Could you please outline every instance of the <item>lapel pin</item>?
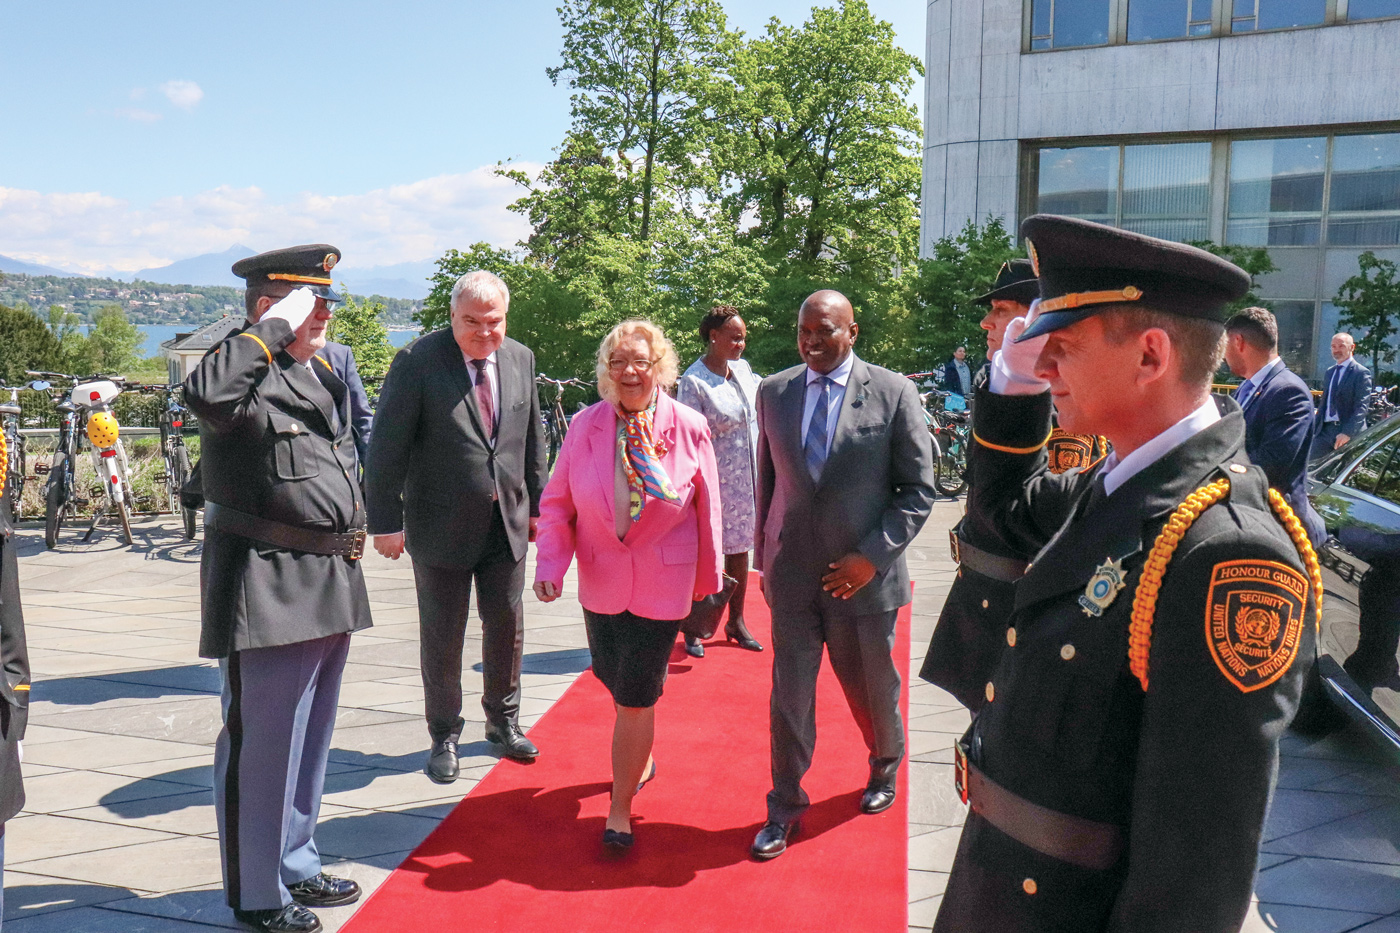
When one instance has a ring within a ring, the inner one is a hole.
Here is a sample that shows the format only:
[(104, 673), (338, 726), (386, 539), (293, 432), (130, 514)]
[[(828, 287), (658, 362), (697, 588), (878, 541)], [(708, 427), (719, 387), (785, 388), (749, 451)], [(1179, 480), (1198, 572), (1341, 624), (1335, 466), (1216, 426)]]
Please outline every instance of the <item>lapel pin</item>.
[(1121, 560), (1106, 558), (1105, 562), (1097, 567), (1083, 594), (1077, 600), (1087, 616), (1100, 617), (1103, 613), (1115, 600), (1119, 592), (1126, 587), (1124, 569)]

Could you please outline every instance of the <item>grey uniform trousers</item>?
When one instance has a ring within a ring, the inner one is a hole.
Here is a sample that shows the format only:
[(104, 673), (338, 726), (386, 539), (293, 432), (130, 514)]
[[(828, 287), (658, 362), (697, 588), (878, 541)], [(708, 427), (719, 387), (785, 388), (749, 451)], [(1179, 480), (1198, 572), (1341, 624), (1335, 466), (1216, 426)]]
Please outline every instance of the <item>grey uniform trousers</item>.
[(772, 608), (772, 637), (774, 652), (770, 706), (771, 761), (773, 788), (767, 796), (768, 815), (771, 821), (786, 823), (798, 818), (811, 802), (800, 782), (810, 766), (816, 742), (816, 686), (824, 646), (869, 752), (870, 766), (883, 765), (891, 772), (905, 754), (904, 726), (899, 706), (902, 681), (892, 659), (898, 610), (855, 616), (835, 614), (832, 598), (823, 593), (812, 604)]
[(224, 726), (215, 744), (214, 789), (226, 897), (230, 906), (242, 910), (275, 909), (292, 903), (287, 886), (315, 876), (322, 870), (314, 839), (341, 682), (350, 642), (348, 633), (285, 645), (234, 652), (220, 661)]

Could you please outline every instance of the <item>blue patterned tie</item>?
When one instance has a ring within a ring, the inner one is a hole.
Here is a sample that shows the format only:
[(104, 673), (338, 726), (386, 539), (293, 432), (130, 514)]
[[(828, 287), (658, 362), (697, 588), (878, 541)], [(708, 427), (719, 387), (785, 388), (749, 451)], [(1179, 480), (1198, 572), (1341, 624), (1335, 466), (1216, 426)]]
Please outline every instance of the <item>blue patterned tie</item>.
[(816, 405), (810, 421), (804, 445), (804, 450), (807, 468), (814, 482), (819, 480), (827, 454), (827, 446), (829, 407), (829, 388), (833, 381), (823, 375), (816, 381), (819, 389)]

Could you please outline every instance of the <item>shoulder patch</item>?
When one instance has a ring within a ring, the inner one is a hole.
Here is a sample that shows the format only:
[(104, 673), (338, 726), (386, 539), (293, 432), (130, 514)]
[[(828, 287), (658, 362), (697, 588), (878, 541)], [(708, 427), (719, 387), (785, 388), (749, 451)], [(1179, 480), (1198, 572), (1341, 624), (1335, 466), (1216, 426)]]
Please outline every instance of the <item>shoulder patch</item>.
[(1213, 659), (1225, 678), (1244, 693), (1261, 689), (1277, 681), (1290, 667), (1299, 653), (1310, 584), (1303, 575), (1285, 564), (1264, 560), (1236, 560), (1217, 563), (1212, 571), (1205, 620), (1206, 639)]

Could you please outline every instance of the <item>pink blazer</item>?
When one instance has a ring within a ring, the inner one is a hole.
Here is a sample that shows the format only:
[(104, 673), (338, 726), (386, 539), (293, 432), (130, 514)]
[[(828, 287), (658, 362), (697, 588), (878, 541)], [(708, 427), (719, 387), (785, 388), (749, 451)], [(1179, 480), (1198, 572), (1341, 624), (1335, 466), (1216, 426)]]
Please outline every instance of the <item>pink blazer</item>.
[(689, 614), (693, 594), (713, 594), (721, 589), (721, 510), (716, 462), (705, 417), (661, 393), (656, 407), (655, 432), (662, 463), (680, 499), (678, 503), (647, 497), (641, 519), (634, 523), (624, 539), (617, 539), (614, 520), (614, 492), (617, 416), (610, 402), (600, 402), (575, 415), (541, 500), (537, 532), (537, 581), (548, 581), (560, 587), (572, 558), (578, 558), (580, 601), (590, 611), (609, 615), (627, 611), (647, 619), (680, 620)]

